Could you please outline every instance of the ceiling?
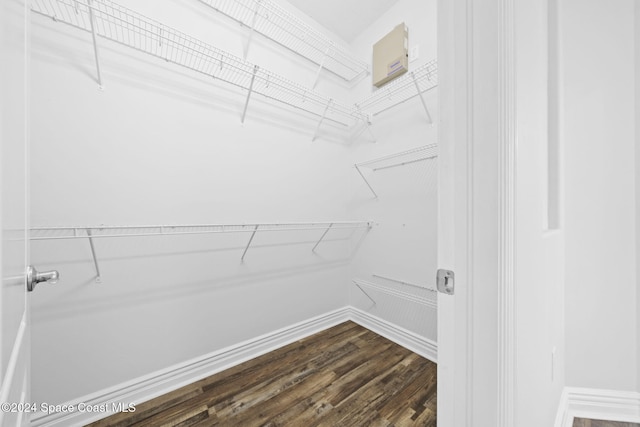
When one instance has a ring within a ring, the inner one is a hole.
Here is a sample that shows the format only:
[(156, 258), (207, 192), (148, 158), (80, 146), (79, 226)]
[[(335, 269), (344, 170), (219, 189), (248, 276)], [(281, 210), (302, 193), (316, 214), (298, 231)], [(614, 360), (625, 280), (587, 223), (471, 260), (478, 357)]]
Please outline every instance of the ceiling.
[(288, 0), (288, 2), (340, 37), (349, 44), (387, 10), (399, 0), (324, 0), (320, 1), (314, 0)]

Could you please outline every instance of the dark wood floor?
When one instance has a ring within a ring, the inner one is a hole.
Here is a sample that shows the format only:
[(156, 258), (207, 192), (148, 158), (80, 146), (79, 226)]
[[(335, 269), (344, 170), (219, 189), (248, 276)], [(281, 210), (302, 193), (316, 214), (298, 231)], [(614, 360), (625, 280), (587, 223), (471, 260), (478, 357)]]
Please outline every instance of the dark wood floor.
[(113, 415), (90, 426), (262, 426), (266, 427), (287, 426), (339, 426), (343, 427), (352, 426), (436, 426), (436, 365), (412, 352), (352, 322), (346, 322), (339, 325), (145, 403), (138, 404), (134, 413)]
[(584, 419), (580, 418), (575, 418), (573, 423), (573, 427), (640, 427), (640, 424), (636, 423), (623, 422), (619, 422), (599, 420)]

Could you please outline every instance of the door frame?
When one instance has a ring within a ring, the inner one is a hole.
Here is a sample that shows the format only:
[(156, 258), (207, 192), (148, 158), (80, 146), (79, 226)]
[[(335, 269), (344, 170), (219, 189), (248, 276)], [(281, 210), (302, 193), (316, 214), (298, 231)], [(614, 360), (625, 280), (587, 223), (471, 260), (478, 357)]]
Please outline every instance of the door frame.
[(438, 294), (438, 424), (443, 427), (482, 426), (513, 427), (516, 420), (516, 251), (516, 133), (515, 0), (438, 0), (438, 43), (440, 123), (439, 186), (438, 267), (456, 271), (456, 288), (454, 296)]
[(12, 0), (3, 3), (0, 7), (1, 30), (0, 47), (6, 55), (0, 83), (2, 95), (0, 113), (0, 163), (3, 170), (0, 179), (0, 241), (3, 245), (0, 249), (0, 276), (2, 280), (0, 292), (0, 302), (3, 308), (11, 307), (8, 316), (0, 319), (0, 336), (2, 348), (2, 360), (0, 364), (0, 403), (10, 406), (0, 411), (0, 425), (29, 426), (31, 407), (25, 409), (21, 406), (30, 402), (30, 351), (30, 300), (26, 288), (26, 268), (29, 263), (30, 251), (28, 235), (29, 231), (29, 110), (30, 6), (26, 0)]

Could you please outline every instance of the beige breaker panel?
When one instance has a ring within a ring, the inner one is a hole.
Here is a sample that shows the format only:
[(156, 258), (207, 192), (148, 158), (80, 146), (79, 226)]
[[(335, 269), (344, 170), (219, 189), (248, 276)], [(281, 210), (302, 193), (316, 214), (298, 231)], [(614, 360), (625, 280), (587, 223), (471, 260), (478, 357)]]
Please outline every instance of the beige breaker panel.
[(402, 22), (373, 46), (373, 85), (379, 87), (408, 71), (408, 27)]

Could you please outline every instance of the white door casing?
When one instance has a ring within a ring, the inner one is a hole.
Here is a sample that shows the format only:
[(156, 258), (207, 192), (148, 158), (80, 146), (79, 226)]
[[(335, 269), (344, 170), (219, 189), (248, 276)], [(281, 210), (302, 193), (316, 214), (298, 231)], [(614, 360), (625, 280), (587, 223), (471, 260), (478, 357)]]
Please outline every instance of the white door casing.
[(0, 270), (2, 281), (0, 288), (0, 402), (0, 426), (29, 426), (29, 411), (18, 405), (29, 401), (29, 363), (29, 300), (26, 293), (25, 278), (29, 249), (27, 235), (28, 225), (27, 196), (28, 192), (27, 167), (28, 152), (27, 103), (28, 30), (29, 10), (25, 0), (7, 0), (0, 3), (0, 106), (0, 233), (2, 245), (0, 251)]
[(440, 122), (438, 249), (438, 267), (456, 271), (455, 296), (439, 294), (438, 305), (438, 425), (442, 427), (515, 427), (515, 383), (515, 225), (516, 133), (514, 43), (515, 25), (514, 0), (441, 0), (438, 5), (438, 43)]

